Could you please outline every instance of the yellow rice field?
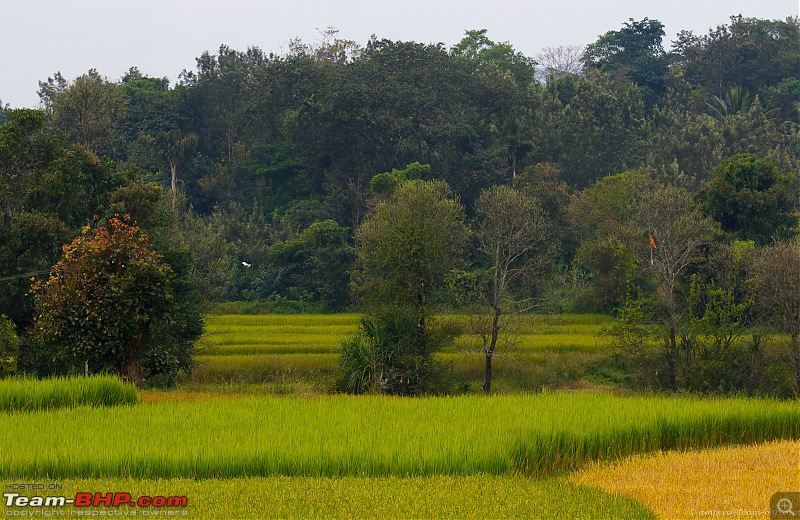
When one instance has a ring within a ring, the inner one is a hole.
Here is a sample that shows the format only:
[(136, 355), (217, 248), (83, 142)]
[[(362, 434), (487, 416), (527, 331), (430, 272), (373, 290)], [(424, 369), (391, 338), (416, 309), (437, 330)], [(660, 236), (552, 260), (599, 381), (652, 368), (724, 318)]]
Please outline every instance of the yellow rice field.
[(669, 452), (635, 457), (609, 464), (595, 464), (570, 476), (569, 481), (575, 484), (595, 487), (614, 495), (632, 498), (666, 519), (716, 518), (769, 518), (770, 498), (775, 492), (800, 490), (800, 441), (776, 441), (754, 446), (740, 446), (688, 452)]

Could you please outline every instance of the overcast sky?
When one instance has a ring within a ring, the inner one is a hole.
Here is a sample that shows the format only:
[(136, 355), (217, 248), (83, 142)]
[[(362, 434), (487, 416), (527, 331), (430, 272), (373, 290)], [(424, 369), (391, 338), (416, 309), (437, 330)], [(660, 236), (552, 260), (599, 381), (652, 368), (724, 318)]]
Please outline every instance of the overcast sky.
[(93, 68), (114, 81), (135, 65), (146, 75), (174, 79), (184, 69), (195, 69), (195, 58), (207, 50), (215, 53), (222, 43), (240, 51), (255, 45), (267, 52), (282, 53), (295, 36), (312, 43), (326, 27), (338, 27), (340, 36), (364, 45), (372, 33), (381, 38), (428, 43), (443, 42), (449, 47), (459, 41), (467, 29), (488, 29), (489, 39), (508, 42), (528, 56), (535, 56), (542, 48), (563, 45), (586, 45), (608, 30), (618, 30), (627, 19), (655, 18), (665, 24), (667, 49), (680, 29), (706, 35), (708, 29), (727, 22), (731, 14), (780, 20), (798, 14), (798, 0), (552, 0), (548, 1), (478, 0), (287, 0), (282, 1), (215, 0), (0, 0), (0, 48), (5, 49), (0, 64), (0, 100), (14, 107), (38, 106), (37, 84), (58, 70), (69, 80)]

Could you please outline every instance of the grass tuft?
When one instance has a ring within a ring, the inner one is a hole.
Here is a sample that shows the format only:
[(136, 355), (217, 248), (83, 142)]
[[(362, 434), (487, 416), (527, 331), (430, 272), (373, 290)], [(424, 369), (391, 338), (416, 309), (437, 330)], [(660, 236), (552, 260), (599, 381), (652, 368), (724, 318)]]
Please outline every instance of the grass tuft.
[(23, 411), (28, 412), (81, 406), (104, 407), (138, 403), (138, 395), (135, 386), (125, 382), (114, 376), (101, 375), (100, 376), (44, 379), (40, 380), (29, 378), (13, 378), (0, 381), (0, 411), (8, 413)]

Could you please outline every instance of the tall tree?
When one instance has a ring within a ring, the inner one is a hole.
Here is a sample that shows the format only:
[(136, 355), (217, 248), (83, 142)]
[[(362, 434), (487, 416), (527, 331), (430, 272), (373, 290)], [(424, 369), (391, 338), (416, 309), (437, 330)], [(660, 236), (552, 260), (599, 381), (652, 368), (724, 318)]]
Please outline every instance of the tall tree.
[(684, 189), (672, 186), (659, 186), (636, 195), (635, 210), (635, 220), (638, 230), (635, 242), (629, 248), (639, 256), (639, 263), (649, 273), (654, 276), (663, 305), (662, 322), (666, 336), (664, 343), (664, 353), (668, 368), (669, 388), (677, 390), (678, 327), (684, 314), (678, 296), (688, 268), (705, 246), (711, 242), (718, 227), (714, 222), (704, 215), (695, 204), (691, 195)]
[(569, 75), (577, 76), (582, 72), (583, 64), (581, 59), (585, 52), (583, 46), (571, 45), (560, 45), (556, 47), (546, 47), (536, 57), (539, 67), (545, 80), (549, 82), (554, 81)]
[(134, 142), (140, 134), (155, 135), (162, 131), (168, 131), (179, 126), (182, 121), (181, 108), (182, 94), (181, 89), (170, 88), (169, 78), (154, 78), (143, 75), (136, 67), (132, 67), (122, 78), (121, 85), (127, 101), (127, 108), (124, 129), (125, 139), (130, 143)]
[(492, 379), (492, 360), (502, 333), (508, 330), (514, 317), (533, 308), (537, 303), (529, 294), (525, 297), (519, 293), (522, 287), (527, 286), (528, 292), (536, 282), (535, 276), (542, 273), (545, 266), (551, 260), (553, 249), (549, 247), (548, 218), (541, 206), (536, 200), (507, 186), (500, 185), (486, 190), (480, 196), (476, 205), (478, 220), (476, 235), (481, 253), (489, 259), (488, 284), (483, 296), (488, 312), (487, 320), (481, 322), (477, 331), (481, 337), (485, 363), (483, 391), (490, 394)]
[(593, 311), (608, 312), (621, 307), (626, 300), (630, 274), (620, 267), (629, 263), (632, 253), (630, 245), (640, 238), (635, 226), (636, 202), (641, 193), (653, 189), (653, 181), (638, 171), (629, 171), (601, 179), (575, 196), (570, 207), (571, 220), (580, 237), (580, 243), (576, 251), (575, 264), (588, 272), (590, 279), (585, 309)]
[(120, 142), (122, 125), (126, 110), (126, 99), (122, 86), (101, 76), (96, 70), (92, 69), (88, 73), (75, 78), (64, 90), (56, 90), (50, 107), (52, 119), (56, 127), (66, 132), (73, 141), (80, 144), (93, 153), (100, 155), (109, 155), (117, 152)]
[(109, 195), (110, 206), (106, 213), (110, 217), (115, 214), (128, 215), (148, 237), (151, 248), (163, 255), (163, 262), (169, 265), (172, 272), (170, 284), (175, 305), (174, 311), (169, 320), (157, 320), (151, 324), (150, 338), (144, 346), (140, 363), (147, 383), (173, 385), (179, 372), (190, 374), (195, 367), (194, 346), (204, 330), (203, 315), (210, 303), (204, 299), (199, 288), (203, 283), (212, 284), (216, 281), (196, 269), (192, 248), (200, 249), (202, 241), (210, 241), (209, 237), (189, 235), (186, 224), (191, 218), (182, 195), (167, 192), (160, 186), (137, 181), (117, 189)]
[(102, 213), (108, 193), (123, 183), (125, 178), (111, 162), (102, 160), (79, 146), (70, 146), (63, 132), (47, 130), (42, 111), (21, 109), (8, 111), (8, 120), (0, 126), (0, 204), (3, 216), (0, 226), (0, 276), (7, 277), (0, 292), (0, 313), (12, 317), (20, 326), (29, 321), (31, 309), (29, 299), (25, 298), (32, 274), (47, 270), (59, 258), (61, 245), (79, 233), (80, 226), (90, 222), (93, 214)]
[(731, 16), (729, 23), (710, 30), (707, 35), (697, 36), (686, 30), (680, 33), (673, 49), (676, 60), (682, 65), (688, 81), (693, 85), (702, 87), (707, 94), (721, 96), (730, 88), (740, 85), (754, 94), (764, 87), (777, 85), (785, 79), (797, 77), (797, 64), (800, 57), (800, 20), (797, 16), (789, 17), (784, 20), (768, 20), (738, 16)]
[[(468, 232), (462, 206), (452, 198), (449, 188), (443, 181), (424, 181), (414, 180), (403, 183), (388, 200), (379, 203), (356, 231), (357, 256), (353, 278), (354, 293), (371, 313), (364, 322), (363, 333), (371, 339), (371, 358), (380, 357), (384, 369), (376, 372), (372, 369), (376, 387), (392, 393), (409, 394), (422, 392), (431, 383), (425, 379), (430, 375), (431, 356), (437, 345), (430, 319), (436, 293), (443, 288), (447, 274), (459, 263), (465, 251)], [(363, 370), (351, 364), (350, 372)]]
[(645, 18), (640, 21), (628, 20), (620, 31), (610, 31), (601, 36), (596, 42), (587, 45), (583, 58), (585, 66), (596, 68), (608, 73), (620, 73), (628, 76), (643, 89), (647, 106), (652, 106), (657, 98), (665, 89), (664, 78), (667, 72), (669, 61), (662, 45), (664, 34), (664, 26), (660, 21)]
[(180, 179), (178, 177), (178, 168), (186, 161), (190, 158), (198, 142), (198, 137), (195, 133), (184, 134), (175, 128), (171, 130), (158, 132), (155, 136), (143, 136), (144, 141), (164, 164), (169, 168), (170, 176), (170, 186), (173, 193), (177, 190)]
[(514, 50), (509, 42), (498, 43), (488, 39), (486, 29), (480, 30), (467, 30), (464, 38), (452, 48), (452, 52), (455, 56), (467, 58), (482, 68), (493, 67), (510, 73), (521, 86), (530, 86), (534, 80), (536, 60)]
[(465, 249), (468, 232), (462, 207), (453, 197), (444, 181), (426, 181), (412, 180), (403, 184), (394, 192), (389, 200), (379, 203), (356, 232), (356, 243), (358, 248), (357, 267), (354, 280), (358, 297), (369, 305), (388, 303), (415, 308), (423, 321), (429, 313), (433, 293), (441, 288), (446, 276), (458, 263)]
[(560, 139), (570, 146), (563, 146), (557, 159), (563, 166), (566, 178), (574, 187), (583, 188), (606, 176), (617, 174), (638, 166), (641, 162), (641, 142), (645, 121), (644, 108), (640, 88), (626, 80), (593, 70), (587, 70), (583, 79), (578, 82), (576, 93), (564, 110), (562, 123), (558, 129)]

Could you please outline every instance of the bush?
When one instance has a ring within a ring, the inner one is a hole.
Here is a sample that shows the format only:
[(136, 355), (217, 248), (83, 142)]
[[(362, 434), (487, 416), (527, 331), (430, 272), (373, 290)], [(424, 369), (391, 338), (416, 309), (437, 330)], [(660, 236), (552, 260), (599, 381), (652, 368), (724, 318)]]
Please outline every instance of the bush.
[(432, 359), (432, 353), (453, 342), (458, 333), (451, 325), (433, 322), (429, 317), (422, 332), (420, 320), (414, 314), (412, 309), (391, 308), (362, 318), (359, 332), (342, 341), (340, 347), (340, 370), (339, 390), (353, 393), (373, 393), (399, 395), (419, 395), (447, 390), (448, 384), (445, 367)]

